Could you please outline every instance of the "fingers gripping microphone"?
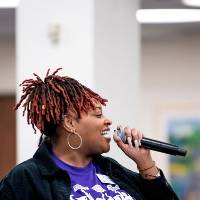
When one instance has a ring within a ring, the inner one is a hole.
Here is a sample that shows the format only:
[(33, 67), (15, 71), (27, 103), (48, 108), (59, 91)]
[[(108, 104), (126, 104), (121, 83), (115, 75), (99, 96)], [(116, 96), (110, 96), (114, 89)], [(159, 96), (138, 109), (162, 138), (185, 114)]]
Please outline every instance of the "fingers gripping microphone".
[[(175, 145), (163, 142), (148, 138), (143, 137), (141, 140), (141, 147), (152, 150), (168, 154), (173, 155), (186, 156), (187, 152), (187, 150), (181, 148)], [(121, 139), (124, 142), (122, 143), (127, 143), (127, 139), (125, 133), (120, 125), (119, 127), (118, 125), (117, 130), (117, 134)], [(134, 147), (134, 143), (133, 141), (133, 145)]]

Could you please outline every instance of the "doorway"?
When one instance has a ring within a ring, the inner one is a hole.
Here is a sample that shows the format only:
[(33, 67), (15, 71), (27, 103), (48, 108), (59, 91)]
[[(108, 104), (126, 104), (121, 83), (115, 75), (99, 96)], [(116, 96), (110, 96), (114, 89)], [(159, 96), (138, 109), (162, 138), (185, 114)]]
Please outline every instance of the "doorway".
[(15, 103), (16, 72), (15, 68), (16, 64), (15, 59), (15, 8), (1, 8), (0, 11), (0, 180), (7, 174), (9, 170), (15, 166), (16, 162), (16, 130), (15, 113), (13, 110)]

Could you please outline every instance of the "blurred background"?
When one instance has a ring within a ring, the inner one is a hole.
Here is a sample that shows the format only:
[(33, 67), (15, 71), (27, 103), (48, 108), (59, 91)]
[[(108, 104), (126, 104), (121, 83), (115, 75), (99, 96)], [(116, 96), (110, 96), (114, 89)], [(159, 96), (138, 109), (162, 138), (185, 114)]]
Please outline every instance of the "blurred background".
[[(0, 179), (7, 174), (9, 170), (17, 164), (32, 156), (37, 147), (39, 134), (34, 135), (32, 129), (26, 124), (26, 120), (21, 117), (22, 111), (15, 113), (12, 109), (21, 94), (18, 86), (24, 79), (33, 77), (31, 73), (35, 72), (43, 77), (49, 67), (52, 71), (61, 66), (63, 67), (63, 74), (71, 75), (109, 99), (109, 104), (105, 112), (113, 121), (113, 129), (117, 124), (127, 125), (138, 128), (144, 132), (145, 136), (177, 144), (187, 149), (188, 153), (185, 158), (165, 155), (160, 153), (153, 152), (157, 165), (161, 167), (181, 199), (186, 200), (200, 200), (200, 77), (200, 9), (200, 1), (162, 0), (99, 0), (59, 0), (55, 2), (48, 0), (41, 2), (37, 0), (22, 0), (12, 5), (0, 5), (0, 149)], [(113, 143), (109, 156), (114, 157), (129, 168), (135, 167), (129, 160), (125, 160), (122, 154), (116, 150)], [(172, 13), (166, 13), (169, 9), (179, 9), (186, 12), (182, 14), (177, 10)], [(143, 14), (150, 9), (154, 12), (154, 18), (151, 18), (150, 13)], [(187, 11), (195, 11), (195, 16), (191, 17)], [(160, 16), (155, 14), (159, 9), (163, 9)]]

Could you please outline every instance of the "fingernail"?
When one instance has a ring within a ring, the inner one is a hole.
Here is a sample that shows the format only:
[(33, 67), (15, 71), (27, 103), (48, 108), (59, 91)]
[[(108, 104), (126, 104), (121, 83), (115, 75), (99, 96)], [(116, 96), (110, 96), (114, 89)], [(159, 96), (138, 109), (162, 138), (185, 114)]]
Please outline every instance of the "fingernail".
[(133, 148), (132, 141), (131, 137), (127, 137), (127, 141), (130, 148)]
[(138, 152), (139, 150), (139, 141), (135, 139), (134, 142), (135, 147)]

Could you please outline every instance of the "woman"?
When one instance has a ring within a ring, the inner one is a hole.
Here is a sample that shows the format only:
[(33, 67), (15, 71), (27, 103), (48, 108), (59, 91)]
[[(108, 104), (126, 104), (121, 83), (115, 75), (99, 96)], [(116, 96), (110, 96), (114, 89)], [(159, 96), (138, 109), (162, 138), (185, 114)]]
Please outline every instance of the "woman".
[(60, 68), (51, 75), (49, 75), (49, 69), (43, 82), (35, 73), (36, 80), (32, 79), (25, 80), (22, 84), (24, 93), (20, 101), (15, 108), (17, 110), (20, 105), (24, 107), (23, 115), (27, 113), (27, 122), (32, 125), (36, 132), (35, 126), (40, 130), (41, 134), (46, 136), (45, 140), (41, 143), (38, 149), (32, 158), (18, 165), (1, 181), (0, 188), (0, 199), (5, 200), (9, 199), (24, 200), (39, 199), (44, 200), (88, 199), (92, 200), (95, 199), (158, 200), (174, 200), (178, 199), (176, 195), (167, 182), (161, 170), (157, 168), (152, 158), (149, 150), (141, 148), (136, 148), (131, 145), (133, 140), (139, 142), (142, 137), (141, 133), (135, 129), (125, 128), (126, 135), (129, 139), (129, 144), (124, 144), (118, 136), (114, 133), (114, 140), (124, 153), (137, 164), (139, 173), (133, 172), (125, 168), (112, 159), (100, 155), (109, 151), (111, 138), (106, 135), (110, 130), (111, 120), (104, 116), (102, 110), (102, 104), (104, 107), (107, 101), (77, 81), (69, 77), (63, 77), (56, 75)]

